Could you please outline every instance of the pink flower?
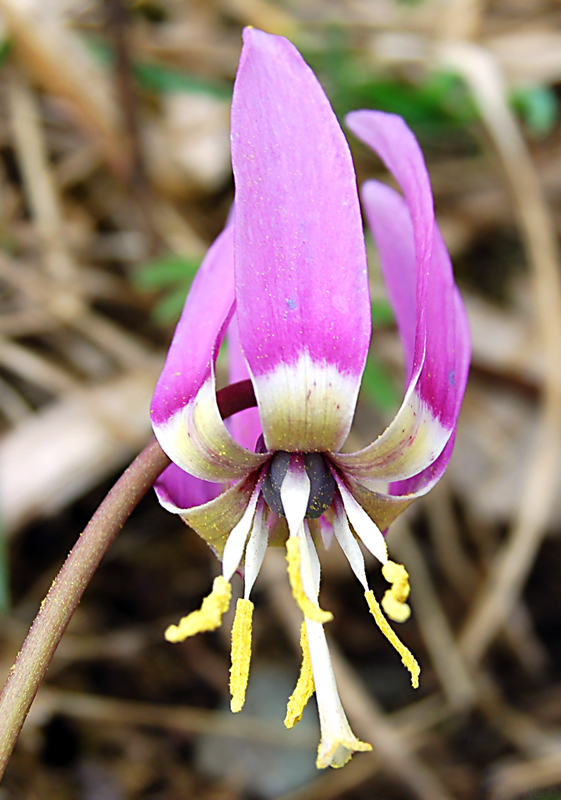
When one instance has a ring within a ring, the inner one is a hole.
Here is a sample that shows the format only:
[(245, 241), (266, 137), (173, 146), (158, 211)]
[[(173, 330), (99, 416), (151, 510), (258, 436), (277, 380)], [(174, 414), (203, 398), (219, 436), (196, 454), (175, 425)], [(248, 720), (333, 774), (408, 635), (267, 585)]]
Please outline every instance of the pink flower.
[[(244, 562), (245, 592), (237, 607), (232, 644), (232, 709), (242, 708), (248, 678), (253, 604), (249, 598), (268, 544), (285, 544), (292, 592), (303, 613), (301, 675), (288, 707), (286, 725), (294, 725), (315, 688), (322, 727), (317, 766), (341, 766), (358, 750), (371, 749), (352, 734), (339, 699), (323, 627), (332, 615), (319, 607), (320, 565), (316, 550), (321, 526), (330, 527), (364, 590), (371, 612), (418, 683), (418, 664), (390, 628), (368, 584), (360, 543), (381, 562), (390, 587), (381, 603), (389, 617), (401, 622), (409, 616), (406, 569), (389, 561), (383, 532), (408, 505), (436, 484), (449, 462), (469, 365), (470, 339), (464, 308), (453, 279), (449, 257), (435, 221), (429, 179), (419, 146), (402, 118), (371, 110), (348, 114), (348, 128), (379, 155), (400, 186), (403, 194), (373, 180), (365, 184), (362, 195), (365, 212), (374, 236), (405, 351), (408, 382), (403, 403), (392, 423), (371, 445), (353, 454), (340, 453), (352, 423), (370, 338), (370, 306), (365, 249), (355, 174), (348, 146), (324, 92), (296, 49), (284, 38), (246, 28), (232, 105), (232, 160), (236, 185), (234, 218), (208, 252), (190, 292), (152, 401), (154, 434), (174, 463), (155, 486), (161, 503), (199, 533), (222, 559), (223, 573), (201, 607), (165, 633), (170, 642), (218, 626), (230, 600), (230, 579)], [(214, 368), (217, 351), (227, 330), (234, 380), (250, 376), (259, 407), (233, 418), (228, 429), (217, 407)], [(215, 482), (213, 494), (200, 480)]]

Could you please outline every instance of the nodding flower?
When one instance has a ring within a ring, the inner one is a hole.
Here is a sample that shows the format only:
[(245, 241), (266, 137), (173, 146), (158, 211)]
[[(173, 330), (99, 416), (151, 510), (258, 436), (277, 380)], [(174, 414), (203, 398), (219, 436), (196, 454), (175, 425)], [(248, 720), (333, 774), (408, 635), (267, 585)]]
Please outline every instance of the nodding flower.
[[(361, 188), (364, 212), (378, 248), (381, 266), (405, 352), (406, 390), (401, 407), (385, 431), (370, 445), (355, 453), (340, 453), (351, 426), (370, 341), (371, 317), (365, 245), (355, 173), (347, 141), (321, 86), (294, 46), (284, 38), (247, 28), (233, 94), (231, 133), (235, 196), (233, 216), (203, 261), (188, 296), (154, 395), (151, 412), (155, 435), (173, 463), (156, 482), (159, 501), (203, 537), (222, 561), (222, 572), (202, 606), (165, 631), (171, 643), (219, 626), (231, 600), (231, 576), (239, 570), (245, 579), (244, 597), (238, 599), (232, 633), (231, 702), (233, 712), (243, 707), (250, 666), (253, 605), (250, 595), (268, 545), (285, 546), (292, 594), (302, 613), (302, 669), (284, 721), (288, 728), (297, 723), (310, 696), (316, 692), (321, 730), (317, 767), (343, 766), (355, 752), (372, 749), (352, 733), (339, 697), (324, 630), (332, 615), (319, 605), (320, 565), (316, 547), (332, 532), (364, 590), (367, 606), (418, 685), (419, 666), (385, 618), (400, 622), (408, 618), (409, 580), (404, 567), (389, 560), (383, 532), (411, 503), (437, 483), (450, 458), (470, 360), (470, 338), (464, 307), (454, 282), (449, 257), (435, 221), (429, 177), (416, 139), (400, 117), (372, 110), (353, 111), (345, 120), (352, 133), (378, 154), (402, 190), (371, 180)], [(223, 338), (228, 337), (232, 380), (250, 379), (258, 406), (223, 422), (217, 402), (214, 363)], [(390, 587), (379, 604), (369, 587), (361, 545), (378, 559)]]

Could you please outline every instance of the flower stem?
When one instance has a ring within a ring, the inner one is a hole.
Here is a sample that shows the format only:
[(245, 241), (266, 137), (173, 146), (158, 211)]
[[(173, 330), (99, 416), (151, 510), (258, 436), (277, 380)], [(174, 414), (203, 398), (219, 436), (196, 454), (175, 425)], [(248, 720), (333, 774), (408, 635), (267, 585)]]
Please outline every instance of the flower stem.
[(152, 440), (124, 473), (103, 501), (67, 558), (44, 600), (13, 667), (0, 697), (0, 776), (3, 773), (31, 704), (70, 619), (98, 565), (130, 514), (161, 472), (170, 464), (169, 458), (164, 454), (156, 440)]
[[(98, 508), (67, 558), (44, 600), (13, 666), (0, 697), (0, 779), (3, 774), (27, 714), (65, 630), (88, 584), (109, 547), (136, 506), (164, 469), (171, 463), (154, 438), (129, 466)], [(223, 418), (256, 404), (251, 381), (245, 381), (229, 386), (217, 393), (219, 409)]]

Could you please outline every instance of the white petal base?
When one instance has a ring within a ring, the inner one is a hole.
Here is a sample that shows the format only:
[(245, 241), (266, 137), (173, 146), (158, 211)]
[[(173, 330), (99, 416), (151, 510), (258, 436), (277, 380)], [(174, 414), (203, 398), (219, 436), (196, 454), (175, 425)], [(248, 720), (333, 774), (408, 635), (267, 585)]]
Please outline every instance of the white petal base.
[(445, 427), (415, 390), (410, 388), (398, 413), (385, 431), (371, 445), (355, 453), (334, 455), (333, 460), (345, 472), (360, 480), (381, 480), (389, 482), (407, 479), (421, 472), (433, 463), (443, 450), (454, 430)]
[(354, 414), (362, 372), (362, 365), (359, 374), (343, 374), (334, 364), (314, 362), (308, 353), (304, 352), (294, 362), (278, 364), (272, 371), (252, 378), (261, 418), (265, 442), (269, 451), (282, 450), (292, 452), (335, 452), (341, 447), (348, 435)]
[(154, 426), (155, 433), (163, 450), (178, 466), (198, 478), (219, 482), (235, 480), (245, 476), (264, 462), (268, 456), (250, 452), (234, 440), (220, 416), (216, 399), (214, 376), (211, 376), (201, 387), (194, 399), (183, 408), (179, 410), (165, 422)]

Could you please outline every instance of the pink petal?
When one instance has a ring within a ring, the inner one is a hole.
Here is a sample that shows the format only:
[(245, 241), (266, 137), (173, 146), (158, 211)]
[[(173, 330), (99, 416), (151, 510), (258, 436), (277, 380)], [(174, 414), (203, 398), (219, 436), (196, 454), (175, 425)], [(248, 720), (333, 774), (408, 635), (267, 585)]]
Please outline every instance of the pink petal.
[(165, 508), (173, 513), (177, 513), (181, 510), (201, 505), (217, 497), (222, 491), (220, 484), (214, 483), (196, 478), (181, 469), (177, 465), (172, 463), (159, 477), (153, 485), (160, 502)]
[(248, 451), (235, 442), (221, 419), (216, 401), (214, 367), (217, 351), (233, 309), (234, 297), (233, 258), (233, 236), (231, 227), (227, 227), (209, 250), (197, 274), (188, 296), (152, 400), (151, 413), (154, 432), (164, 450), (176, 465), (199, 478), (219, 482), (240, 478), (263, 462), (264, 458)]
[(430, 181), (422, 153), (415, 137), (403, 119), (399, 116), (377, 111), (363, 110), (349, 113), (345, 121), (354, 134), (375, 151), (398, 182), (406, 199), (412, 221), (417, 273), (417, 327), (420, 333), (416, 339), (414, 359), (416, 371), (420, 369), (424, 353), (424, 317), (425, 313), (424, 302), (433, 246), (434, 218), (434, 209)]
[[(262, 432), (258, 408), (249, 408), (232, 416), (228, 421), (228, 427), (236, 441), (251, 450), (255, 450), (256, 443)], [(229, 376), (229, 383), (235, 383), (250, 378), (248, 367), (240, 345), (237, 314), (234, 313), (227, 333)]]
[(438, 482), (444, 473), (452, 455), (455, 442), (455, 430), (440, 455), (430, 466), (410, 479), (390, 484), (389, 489), (391, 496), (402, 498), (405, 497), (412, 497), (415, 499), (428, 493)]
[[(432, 214), (432, 197), (422, 156), (413, 135), (399, 118), (377, 112), (358, 112), (351, 116), (352, 127), (370, 144), (380, 145), (383, 157), (402, 182), (405, 198), (384, 184), (368, 181), (363, 190), (365, 209), (377, 243), (385, 279), (396, 314), (406, 356), (408, 383), (405, 399), (395, 419), (379, 439), (359, 453), (339, 456), (334, 460), (344, 469), (359, 479), (403, 480), (422, 472), (439, 457), (455, 427), (466, 384), (470, 355), (470, 337), (464, 307), (454, 282), (449, 256)], [(400, 148), (406, 168), (395, 164), (395, 147)], [(369, 137), (372, 128), (376, 136)]]
[(454, 444), (455, 434), (452, 434), (444, 450), (431, 466), (418, 475), (406, 481), (391, 484), (388, 491), (364, 485), (349, 475), (345, 476), (346, 486), (357, 502), (384, 533), (397, 517), (402, 513), (417, 499), (427, 494), (438, 482), (442, 476), (450, 459)]
[(375, 181), (369, 181), (362, 186), (361, 192), (366, 217), (377, 247), (382, 273), (391, 304), (394, 311), (405, 355), (406, 373), (406, 386), (409, 385), (412, 376), (417, 324), (417, 265), (411, 218), (406, 204), (402, 196), (388, 185)]
[(416, 342), (425, 339), (425, 352), (423, 364), (415, 385), (415, 391), (424, 401), (428, 410), (450, 431), (455, 425), (467, 379), (470, 356), (470, 336), (464, 306), (454, 282), (452, 267), (446, 247), (439, 230), (435, 224), (433, 250), (424, 297), (418, 299), (424, 303), (425, 315), (417, 314), (416, 294), (418, 263), (415, 259), (411, 218), (408, 207), (402, 196), (386, 185), (371, 180), (363, 186), (363, 197), (367, 218), (377, 244), (384, 278), (397, 319), (406, 357), (408, 384), (414, 382), (413, 363)]
[(253, 377), (266, 442), (269, 449), (302, 450), (336, 450), (345, 439), (351, 423), (368, 346), (370, 327), (366, 258), (355, 176), (348, 146), (323, 90), (297, 51), (286, 39), (246, 28), (232, 106), (232, 156), (236, 187), (235, 216), (235, 257), (237, 306), (242, 347)]

